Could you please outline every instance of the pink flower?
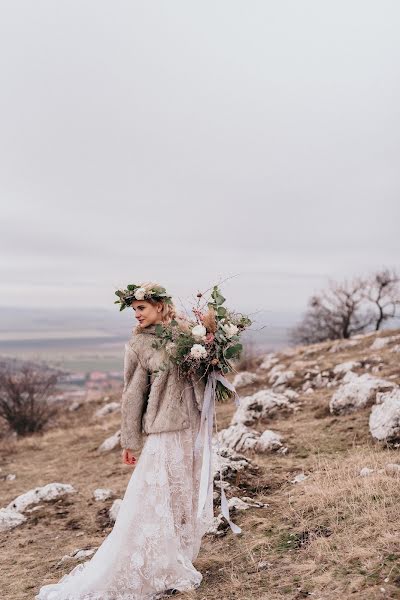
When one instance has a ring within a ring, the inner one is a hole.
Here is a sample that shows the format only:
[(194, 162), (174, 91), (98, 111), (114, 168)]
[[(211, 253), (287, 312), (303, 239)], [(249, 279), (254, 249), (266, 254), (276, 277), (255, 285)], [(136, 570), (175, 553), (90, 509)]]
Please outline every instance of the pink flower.
[(208, 343), (212, 343), (214, 340), (214, 334), (210, 332), (208, 333), (207, 334), (205, 338), (205, 342)]

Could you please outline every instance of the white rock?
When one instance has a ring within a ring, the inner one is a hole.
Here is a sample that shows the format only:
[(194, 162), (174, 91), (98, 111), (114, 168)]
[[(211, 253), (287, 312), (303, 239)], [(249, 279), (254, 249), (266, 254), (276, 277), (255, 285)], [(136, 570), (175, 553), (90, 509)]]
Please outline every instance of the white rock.
[(310, 395), (314, 394), (314, 392), (313, 388), (308, 388), (305, 392), (305, 394)]
[(284, 389), (283, 391), (282, 389), (282, 394), (288, 398), (291, 401), (297, 400), (297, 399), (299, 396), (299, 394), (295, 391), (291, 389)]
[(218, 448), (217, 441), (214, 436), (212, 445), (213, 459), (212, 463), (213, 469), (213, 477), (215, 482), (219, 481), (219, 467), (221, 468), (221, 472), (225, 483), (236, 480), (237, 474), (243, 471), (256, 470), (259, 468), (253, 462), (241, 454), (236, 452), (230, 448), (223, 446)]
[(382, 349), (388, 345), (389, 344), (396, 341), (400, 340), (400, 336), (398, 335), (394, 335), (396, 336), (392, 336), (380, 337), (376, 338), (370, 347), (370, 348), (374, 350), (378, 350)]
[(394, 475), (400, 475), (400, 464), (392, 463), (387, 463), (385, 466), (385, 471), (387, 474)]
[(270, 353), (266, 355), (265, 356), (262, 362), (259, 367), (259, 369), (266, 370), (270, 370), (279, 360), (276, 355), (275, 353)]
[(5, 480), (11, 481), (16, 479), (16, 474), (13, 474), (12, 473), (8, 474), (5, 478)]
[(72, 485), (55, 482), (56, 483), (50, 483), (44, 486), (32, 489), (14, 499), (6, 508), (20, 512), (24, 512), (27, 507), (32, 504), (36, 504), (40, 502), (52, 500), (63, 496), (67, 494), (76, 492)]
[(103, 501), (108, 499), (113, 496), (114, 492), (110, 489), (104, 488), (96, 488), (93, 492), (93, 496), (96, 501)]
[(263, 432), (261, 436), (258, 440), (256, 444), (256, 450), (259, 452), (264, 452), (277, 450), (282, 447), (282, 436), (279, 434), (269, 429), (268, 429)]
[(369, 467), (364, 467), (359, 471), (359, 475), (363, 477), (365, 477), (371, 475), (373, 472), (374, 474), (374, 469), (368, 468)]
[(260, 390), (253, 395), (240, 398), (239, 405), (231, 420), (231, 425), (239, 424), (250, 425), (261, 419), (269, 418), (282, 408), (291, 409), (292, 407), (286, 395), (272, 391), (268, 389)]
[(400, 389), (395, 389), (395, 390), (380, 396), (380, 403), (372, 407), (371, 413), (369, 419), (369, 428), (372, 436), (376, 439), (380, 441), (394, 442), (400, 440)]
[(221, 444), (236, 451), (245, 451), (250, 449), (254, 449), (260, 436), (260, 433), (242, 424), (236, 424), (222, 430), (218, 434), (218, 439)]
[(338, 340), (333, 343), (329, 351), (329, 352), (333, 353), (342, 351), (343, 350), (347, 350), (348, 348), (357, 346), (360, 342), (355, 339), (347, 339), (345, 340)]
[(228, 525), (223, 516), (222, 513), (219, 513), (218, 516), (214, 517), (212, 522), (209, 528), (206, 533), (209, 535), (217, 536), (218, 537), (224, 535), (226, 532)]
[(329, 383), (329, 377), (325, 376), (324, 377), (322, 373), (318, 373), (314, 378), (312, 381), (313, 387), (316, 388), (320, 389), (326, 387)]
[(107, 452), (112, 450), (118, 446), (120, 445), (120, 438), (121, 432), (119, 429), (117, 432), (105, 440), (103, 442), (98, 448), (99, 453), (100, 452)]
[(237, 497), (233, 497), (228, 500), (228, 506), (231, 510), (231, 508), (235, 508), (237, 510), (247, 510), (250, 508), (249, 504), (248, 504), (239, 498)]
[(232, 383), (235, 388), (245, 387), (254, 383), (258, 381), (258, 376), (254, 373), (244, 371), (236, 374)]
[(282, 447), (281, 436), (271, 430), (267, 429), (261, 434), (255, 430), (241, 424), (233, 425), (219, 432), (218, 439), (222, 445), (237, 451), (256, 450), (254, 451), (261, 452), (274, 451), (279, 449)]
[(283, 371), (279, 374), (277, 378), (275, 378), (273, 383), (273, 387), (278, 387), (287, 385), (295, 376), (295, 372), (291, 370), (286, 370), (288, 371)]
[(68, 410), (71, 412), (73, 412), (77, 410), (83, 404), (82, 402), (78, 400), (75, 400), (68, 405)]
[(0, 509), (0, 531), (3, 532), (11, 529), (21, 524), (26, 521), (26, 517), (21, 513), (15, 510), (11, 509), (9, 507)]
[(86, 550), (82, 549), (78, 549), (74, 550), (71, 554), (67, 555), (64, 555), (60, 560), (58, 564), (59, 565), (68, 562), (79, 560), (82, 558), (90, 557), (91, 556), (96, 552), (97, 548), (92, 548)]
[(270, 371), (268, 377), (268, 382), (272, 384), (280, 375), (283, 370), (284, 372), (285, 366), (282, 364), (276, 364)]
[(109, 516), (111, 521), (114, 522), (115, 522), (116, 519), (120, 508), (121, 502), (122, 504), (122, 499), (115, 499), (110, 509), (109, 510)]
[(400, 345), (395, 345), (391, 350), (394, 352), (398, 353), (399, 351), (400, 353)]
[(121, 404), (118, 402), (111, 402), (104, 405), (104, 406), (100, 408), (96, 411), (94, 416), (97, 418), (101, 418), (107, 415), (112, 413), (119, 412), (121, 408)]
[(343, 414), (351, 412), (361, 408), (375, 401), (378, 392), (391, 389), (395, 387), (394, 383), (387, 380), (376, 378), (368, 374), (364, 374), (359, 377), (349, 371), (345, 376), (346, 381), (334, 392), (329, 404), (330, 412), (334, 414)]
[(309, 477), (303, 473), (300, 473), (294, 477), (291, 481), (291, 483), (296, 484), (296, 483), (300, 483), (304, 481)]
[(336, 374), (343, 374), (353, 370), (361, 366), (361, 363), (358, 361), (353, 361), (347, 361), (339, 364), (334, 367), (333, 372)]
[(243, 496), (242, 495), (241, 500), (245, 502), (248, 506), (258, 508), (267, 507), (270, 505), (268, 504), (262, 503), (254, 500), (253, 498), (245, 496)]

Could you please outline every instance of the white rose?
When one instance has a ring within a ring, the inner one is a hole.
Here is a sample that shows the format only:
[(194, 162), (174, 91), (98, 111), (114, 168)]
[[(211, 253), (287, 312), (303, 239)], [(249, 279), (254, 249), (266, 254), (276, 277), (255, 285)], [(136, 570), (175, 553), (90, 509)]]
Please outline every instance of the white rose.
[(191, 331), (193, 336), (196, 338), (200, 339), (204, 339), (206, 335), (206, 329), (203, 325), (199, 324), (195, 326), (194, 326)]
[(237, 334), (238, 330), (237, 326), (231, 323), (225, 323), (221, 325), (221, 326), (225, 333), (226, 337), (230, 338)]
[(191, 349), (190, 351), (190, 355), (194, 358), (205, 358), (207, 355), (207, 351), (205, 347), (203, 345), (199, 344), (194, 344)]
[(143, 300), (145, 296), (146, 292), (146, 289), (142, 287), (139, 287), (134, 293), (135, 298), (138, 300)]

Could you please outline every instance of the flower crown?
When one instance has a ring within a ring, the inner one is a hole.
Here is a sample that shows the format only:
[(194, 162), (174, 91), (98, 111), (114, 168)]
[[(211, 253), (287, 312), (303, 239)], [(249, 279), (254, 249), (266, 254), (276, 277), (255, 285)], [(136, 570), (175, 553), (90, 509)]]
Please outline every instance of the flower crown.
[(120, 290), (116, 290), (115, 294), (120, 298), (113, 303), (116, 304), (120, 304), (120, 311), (130, 306), (134, 300), (145, 300), (162, 301), (168, 304), (172, 304), (172, 298), (167, 293), (165, 288), (161, 286), (155, 286), (149, 289), (143, 287), (135, 284), (128, 284), (126, 289)]

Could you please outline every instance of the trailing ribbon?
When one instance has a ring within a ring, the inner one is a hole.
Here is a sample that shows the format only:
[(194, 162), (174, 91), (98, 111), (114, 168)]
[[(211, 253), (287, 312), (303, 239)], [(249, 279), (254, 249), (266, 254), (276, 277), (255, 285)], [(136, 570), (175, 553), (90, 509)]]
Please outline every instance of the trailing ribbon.
[[(212, 493), (213, 485), (212, 462), (212, 442), (213, 420), (215, 409), (215, 396), (217, 381), (219, 381), (228, 389), (234, 393), (235, 403), (239, 406), (239, 397), (233, 385), (222, 375), (212, 370), (208, 377), (205, 389), (201, 417), (200, 427), (195, 444), (195, 449), (198, 451), (203, 445), (203, 453), (200, 484), (198, 508), (198, 517), (200, 517), (205, 506), (209, 494)], [(229, 515), (229, 508), (223, 485), (220, 456), (218, 454), (219, 464), (219, 473), (221, 497), (221, 512), (229, 524), (232, 531), (236, 534), (241, 533), (241, 528), (232, 522)], [(218, 451), (220, 448), (217, 436), (217, 441)]]

